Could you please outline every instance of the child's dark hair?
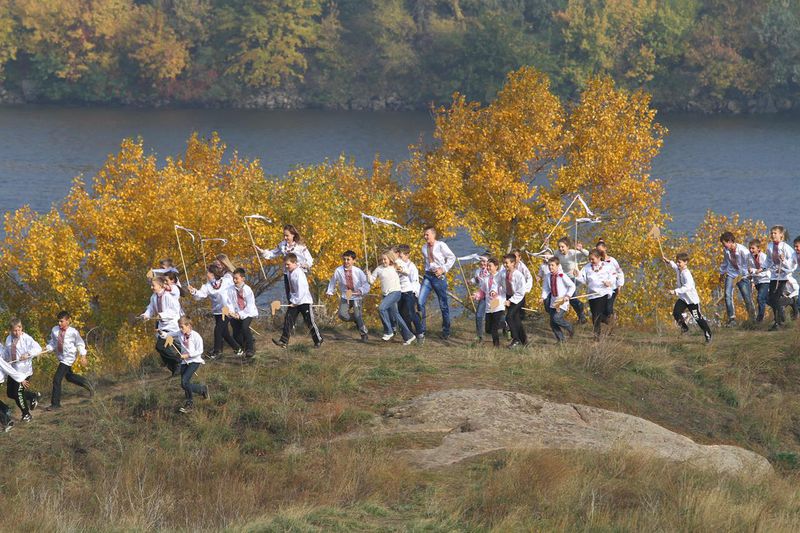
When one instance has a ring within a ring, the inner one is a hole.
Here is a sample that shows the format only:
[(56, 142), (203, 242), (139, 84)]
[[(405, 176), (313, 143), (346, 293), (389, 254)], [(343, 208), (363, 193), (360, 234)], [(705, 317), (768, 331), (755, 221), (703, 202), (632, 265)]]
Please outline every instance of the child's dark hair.
[(57, 320), (66, 319), (71, 319), (71, 316), (69, 312), (65, 310), (61, 310), (57, 315)]
[(296, 254), (294, 253), (287, 253), (285, 257), (285, 262), (287, 262), (295, 264), (298, 262), (298, 258)]
[(430, 230), (433, 231), (434, 235), (435, 236), (439, 235), (435, 227), (436, 226), (429, 225), (424, 228), (423, 232), (426, 232)]
[(233, 274), (235, 275), (239, 274), (238, 275), (244, 278), (246, 275), (246, 271), (244, 268), (240, 267), (239, 267), (234, 270)]
[(508, 253), (510, 254), (505, 254), (503, 257), (504, 260), (508, 260), (512, 262), (512, 263), (516, 263), (517, 262), (517, 258), (516, 257), (513, 253)]
[(753, 246), (759, 247), (760, 248), (762, 244), (760, 240), (755, 238), (749, 241), (748, 246), (752, 247)]
[(218, 279), (224, 277), (223, 266), (215, 261), (211, 263), (207, 266), (207, 271), (214, 275)]
[[(682, 252), (676, 254), (676, 261), (678, 261), (688, 263), (690, 258), (688, 254), (689, 253)], [(725, 242), (729, 242), (731, 241), (727, 241)]]
[(176, 283), (178, 282), (178, 278), (176, 273), (174, 271), (170, 271), (164, 274), (164, 276), (169, 280)]
[(602, 257), (602, 254), (596, 247), (589, 252), (589, 257), (595, 257), (599, 259), (603, 258)]
[(560, 261), (557, 256), (553, 256), (548, 259), (548, 263), (557, 264), (555, 265), (560, 265)]
[(293, 224), (287, 224), (283, 226), (283, 230), (288, 232), (293, 235), (293, 239), (296, 244), (302, 242), (302, 238), (298, 230)]
[(719, 240), (722, 244), (723, 243), (735, 242), (735, 237), (733, 233), (729, 231), (726, 231), (721, 234)]
[(165, 258), (160, 260), (159, 264), (160, 264), (161, 268), (170, 268), (174, 267), (174, 263), (172, 258)]
[(355, 252), (351, 250), (346, 250), (342, 255), (343, 258), (348, 257), (354, 260), (357, 258), (355, 257), (357, 257)]
[(603, 247), (607, 247), (607, 245), (603, 239), (599, 239), (596, 244), (596, 248)]
[(572, 244), (570, 239), (568, 238), (570, 237), (563, 237), (559, 239), (558, 238), (557, 244), (559, 244), (563, 243), (569, 248), (571, 248)]
[(495, 257), (492, 256), (487, 259), (487, 263), (493, 264), (494, 265), (499, 268), (500, 264), (499, 260)]
[(407, 244), (400, 244), (396, 246), (398, 254), (399, 253), (403, 253), (401, 254), (409, 255), (410, 253), (410, 246)]
[(798, 236), (793, 240), (793, 244), (795, 244), (800, 243), (800, 236)]

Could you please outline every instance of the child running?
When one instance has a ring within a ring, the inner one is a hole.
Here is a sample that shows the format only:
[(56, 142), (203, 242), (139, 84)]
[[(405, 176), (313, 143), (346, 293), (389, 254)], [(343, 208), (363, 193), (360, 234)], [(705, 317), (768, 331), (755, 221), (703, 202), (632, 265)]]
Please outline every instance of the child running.
[(178, 320), (181, 316), (182, 312), (178, 298), (167, 290), (167, 280), (163, 277), (157, 277), (150, 281), (152, 293), (148, 307), (140, 316), (144, 320), (156, 319), (156, 342), (155, 349), (159, 354), (164, 364), (171, 373), (170, 378), (178, 375), (180, 360), (180, 355), (174, 343), (179, 334)]
[(769, 295), (770, 276), (770, 272), (764, 268), (766, 260), (766, 255), (761, 248), (761, 241), (757, 239), (752, 239), (749, 243), (748, 272), (750, 280), (755, 287), (756, 296), (758, 308), (756, 318), (757, 323), (763, 322), (764, 317)]
[(17, 371), (25, 376), (23, 380), (18, 380), (10, 377), (7, 382), (7, 396), (16, 403), (22, 414), (22, 421), (28, 422), (33, 419), (31, 413), (36, 407), (41, 394), (22, 387), (22, 381), (30, 380), (33, 372), (32, 358), (42, 353), (41, 346), (29, 335), (23, 331), (21, 320), (14, 318), (9, 322), (10, 332), (4, 344), (4, 359), (11, 364)]
[[(583, 248), (582, 244), (578, 242), (575, 249), (571, 249), (572, 243), (568, 237), (562, 237), (557, 242), (557, 249), (554, 254), (559, 260), (563, 272), (575, 283), (582, 267), (581, 263), (587, 260), (589, 252)], [(585, 311), (584, 306), (580, 299), (575, 298), (570, 300), (570, 305), (577, 315), (580, 324), (586, 323)]]
[[(10, 364), (0, 357), (0, 384), (6, 378), (15, 380), (26, 390), (29, 388), (30, 384), (25, 378), (24, 374), (18, 371)], [(4, 432), (8, 432), (14, 427), (14, 423), (10, 414), (10, 409), (4, 402), (0, 401), (0, 423)]]
[(362, 342), (368, 342), (368, 331), (363, 319), (363, 296), (369, 292), (370, 288), (367, 277), (363, 271), (355, 265), (356, 253), (350, 249), (342, 253), (342, 266), (337, 267), (330, 281), (326, 292), (327, 296), (333, 296), (336, 290), (339, 294), (338, 318), (346, 322), (352, 321), (356, 324)]
[(549, 273), (544, 279), (541, 296), (547, 308), (550, 319), (550, 326), (558, 343), (563, 343), (565, 339), (564, 330), (571, 339), (575, 331), (571, 325), (564, 316), (569, 307), (569, 300), (574, 294), (576, 288), (574, 282), (562, 272), (558, 272), (560, 263), (559, 259), (555, 256), (548, 259)]
[(676, 288), (668, 291), (678, 297), (673, 309), (673, 317), (683, 333), (689, 332), (689, 328), (683, 316), (684, 311), (689, 310), (694, 320), (703, 332), (706, 343), (710, 343), (712, 339), (710, 327), (700, 311), (700, 302), (699, 298), (692, 275), (688, 268), (689, 256), (685, 253), (678, 253), (674, 262), (662, 256), (663, 261), (667, 264), (675, 271), (677, 278), (677, 284)]
[(785, 320), (784, 309), (781, 303), (787, 281), (797, 267), (796, 252), (785, 241), (786, 232), (783, 226), (778, 225), (772, 227), (770, 231), (770, 242), (767, 247), (766, 254), (766, 260), (764, 268), (770, 271), (769, 303), (773, 311), (774, 322), (769, 331), (775, 331), (784, 325)]
[(421, 344), (423, 341), (421, 334), (423, 330), (419, 312), (418, 297), (420, 289), (420, 281), (418, 268), (410, 258), (410, 246), (406, 244), (401, 244), (396, 247), (397, 258), (395, 262), (400, 281), (401, 299), (398, 305), (400, 314), (407, 326), (417, 338), (417, 342)]
[(415, 341), (416, 337), (410, 330), (400, 314), (398, 307), (401, 297), (400, 278), (395, 264), (396, 256), (392, 251), (386, 251), (379, 256), (381, 264), (368, 275), (370, 283), (380, 282), (383, 298), (378, 308), (384, 331), (382, 341), (390, 341), (394, 336), (393, 324), (396, 324), (401, 333), (405, 345), (409, 345)]
[(191, 320), (184, 316), (179, 320), (181, 347), (181, 386), (185, 393), (186, 400), (184, 406), (178, 410), (182, 413), (189, 413), (193, 408), (193, 394), (199, 394), (205, 399), (209, 399), (209, 393), (207, 385), (192, 383), (192, 378), (200, 366), (204, 364), (203, 356), (203, 339), (197, 332), (193, 330)]
[(587, 297), (592, 317), (594, 339), (599, 341), (602, 331), (602, 324), (609, 324), (608, 307), (608, 300), (612, 294), (615, 286), (615, 274), (610, 264), (602, 261), (600, 252), (594, 248), (588, 255), (589, 262), (583, 267), (576, 280), (587, 287)]
[(480, 295), (479, 300), (485, 303), (486, 331), (491, 335), (494, 348), (500, 347), (500, 330), (503, 326), (504, 320), (504, 312), (506, 308), (506, 298), (505, 285), (499, 262), (495, 257), (486, 258), (486, 275), (477, 277), (479, 291)]
[(240, 267), (234, 270), (232, 279), (233, 283), (228, 289), (225, 308), (230, 316), (234, 341), (240, 348), (244, 348), (245, 358), (252, 359), (255, 355), (255, 343), (250, 326), (253, 319), (258, 316), (258, 312), (253, 291), (246, 283), (246, 270)]
[(64, 379), (85, 389), (89, 392), (91, 398), (94, 394), (94, 388), (87, 379), (73, 372), (72, 367), (76, 360), (76, 356), (80, 353), (82, 365), (87, 366), (87, 352), (85, 344), (78, 331), (71, 326), (71, 317), (69, 311), (62, 311), (57, 314), (58, 323), (51, 331), (50, 339), (45, 349), (49, 351), (55, 351), (59, 364), (53, 379), (53, 384), (51, 398), (51, 405), (45, 410), (50, 411), (60, 408), (62, 380)]
[(196, 289), (189, 284), (188, 289), (196, 301), (208, 297), (211, 302), (211, 309), (215, 320), (213, 349), (210, 355), (210, 359), (221, 359), (223, 355), (223, 341), (227, 343), (239, 357), (244, 355), (242, 348), (232, 337), (229, 326), (230, 322), (223, 314), (223, 308), (226, 304), (226, 297), (233, 284), (232, 274), (223, 273), (223, 267), (215, 260), (207, 266), (207, 281), (200, 289)]
[(737, 242), (732, 232), (726, 231), (719, 237), (723, 247), (723, 261), (719, 268), (720, 274), (720, 282), (724, 284), (724, 289), (727, 318), (727, 326), (732, 327), (736, 325), (735, 307), (733, 293), (734, 285), (737, 287), (747, 310), (750, 320), (754, 319), (751, 290), (751, 283), (748, 277), (747, 267), (749, 260), (749, 250)]
[(282, 333), (280, 339), (272, 339), (273, 343), (281, 348), (287, 348), (298, 314), (302, 316), (310, 332), (315, 348), (320, 348), (323, 342), (322, 336), (316, 324), (313, 312), (313, 300), (305, 273), (299, 264), (297, 256), (293, 253), (289, 253), (285, 257), (284, 269), (288, 276), (289, 286), (289, 306), (286, 313)]

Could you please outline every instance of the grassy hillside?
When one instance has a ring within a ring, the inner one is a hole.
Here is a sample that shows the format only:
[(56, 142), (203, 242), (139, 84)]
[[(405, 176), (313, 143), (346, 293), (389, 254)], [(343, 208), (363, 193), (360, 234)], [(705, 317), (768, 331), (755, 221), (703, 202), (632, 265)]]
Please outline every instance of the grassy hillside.
[[(278, 351), (262, 336), (258, 361), (247, 366), (231, 359), (207, 364), (198, 375), (213, 388), (211, 401), (197, 400), (194, 414), (178, 414), (183, 397), (178, 383), (154, 366), (101, 381), (96, 398), (90, 401), (69, 384), (65, 384), (65, 408), (57, 414), (35, 411), (35, 421), (0, 437), (6, 468), (0, 484), (5, 524), (18, 524), (22, 530), (179, 530), (288, 531), (405, 530), (415, 531), (494, 530), (796, 530), (800, 528), (799, 447), (800, 335), (795, 331), (720, 331), (709, 348), (698, 335), (624, 331), (595, 345), (584, 328), (568, 346), (556, 347), (540, 322), (528, 326), (538, 332), (539, 346), (515, 353), (471, 344), (472, 331), (465, 321), (448, 344), (432, 339), (424, 347), (359, 343), (352, 329), (329, 331), (323, 349), (313, 350), (305, 337), (286, 351)], [(391, 450), (427, 443), (399, 438), (346, 441), (333, 438), (359, 427), (382, 410), (429, 391), (459, 387), (497, 388), (542, 395), (554, 401), (582, 403), (641, 416), (701, 442), (739, 445), (767, 456), (777, 469), (774, 478), (758, 481), (720, 476), (619, 451), (608, 454), (548, 453), (499, 453), (440, 471), (422, 472), (407, 468)]]

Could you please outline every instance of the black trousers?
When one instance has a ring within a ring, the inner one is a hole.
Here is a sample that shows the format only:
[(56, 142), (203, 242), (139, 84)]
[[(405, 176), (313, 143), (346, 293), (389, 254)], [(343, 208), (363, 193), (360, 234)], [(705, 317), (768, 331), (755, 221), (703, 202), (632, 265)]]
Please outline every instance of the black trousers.
[(685, 332), (689, 329), (683, 317), (683, 312), (688, 309), (695, 321), (704, 333), (711, 336), (711, 331), (709, 326), (702, 314), (700, 310), (699, 304), (689, 304), (679, 298), (675, 303), (673, 310), (673, 317)]
[(72, 366), (60, 362), (53, 380), (53, 385), (51, 399), (51, 405), (58, 407), (60, 406), (62, 380), (65, 378), (69, 382), (77, 385), (85, 389), (90, 392), (93, 390), (88, 380), (72, 371)]
[(609, 296), (604, 296), (588, 300), (592, 318), (594, 336), (599, 336), (601, 333), (601, 324), (604, 323), (608, 324), (609, 315), (607, 314), (609, 305), (608, 304)]
[(401, 293), (401, 299), (398, 306), (400, 314), (403, 320), (414, 335), (420, 335), (422, 332), (421, 320), (418, 310), (418, 303), (417, 298), (413, 291), (409, 291)]
[(606, 314), (609, 318), (614, 316), (614, 306), (618, 293), (618, 289), (615, 289), (611, 295), (607, 297), (607, 307)]
[(10, 408), (4, 402), (0, 401), (0, 425), (1, 423), (4, 429), (12, 420), (10, 413)]
[(577, 298), (575, 299), (570, 299), (570, 305), (577, 315), (579, 320), (585, 320), (585, 311), (583, 302)]
[(784, 289), (786, 284), (786, 280), (772, 280), (770, 282), (768, 300), (769, 304), (773, 311), (775, 323), (782, 324), (785, 322), (785, 317), (784, 308), (781, 304), (781, 299), (783, 296)]
[(179, 348), (174, 344), (169, 347), (166, 343), (166, 339), (158, 335), (155, 347), (166, 367), (174, 374), (176, 373), (181, 362), (181, 358)]
[(527, 336), (523, 326), (520, 313), (521, 313), (524, 300), (516, 304), (512, 303), (506, 308), (506, 321), (511, 332), (512, 340), (523, 344), (527, 344)]
[(227, 343), (235, 352), (238, 352), (241, 347), (234, 339), (230, 331), (229, 324), (229, 320), (223, 320), (223, 315), (214, 315), (215, 320), (213, 354), (221, 355), (223, 351), (223, 341)]
[(252, 356), (255, 352), (255, 344), (253, 335), (250, 326), (252, 321), (252, 317), (248, 317), (243, 319), (230, 318), (233, 334), (233, 338), (236, 343), (245, 350), (246, 354)]
[(292, 331), (296, 322), (298, 315), (302, 315), (304, 321), (310, 331), (310, 334), (315, 344), (321, 343), (323, 339), (314, 319), (313, 310), (310, 304), (302, 304), (288, 307), (285, 318), (282, 334), (280, 340), (285, 343), (288, 343)]
[[(7, 396), (14, 401), (22, 412), (23, 416), (30, 413), (30, 403), (36, 398), (36, 394), (32, 391), (26, 390), (22, 385), (8, 376), (7, 387)], [(31, 376), (27, 376), (25, 380), (30, 379)]]
[(500, 346), (500, 330), (503, 326), (505, 321), (504, 318), (504, 314), (501, 310), (496, 312), (486, 314), (486, 329), (487, 333), (491, 334), (493, 344), (495, 347)]

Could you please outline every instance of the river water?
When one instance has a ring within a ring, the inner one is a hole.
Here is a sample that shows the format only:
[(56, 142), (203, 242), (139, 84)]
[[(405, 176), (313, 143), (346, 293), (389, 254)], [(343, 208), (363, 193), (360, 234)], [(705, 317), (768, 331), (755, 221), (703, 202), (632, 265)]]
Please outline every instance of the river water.
[[(181, 153), (190, 134), (195, 130), (206, 135), (216, 130), (230, 149), (237, 149), (242, 156), (260, 159), (266, 174), (281, 174), (294, 165), (318, 162), (344, 153), (367, 166), (378, 152), (382, 158), (398, 161), (406, 158), (408, 144), (431, 140), (432, 120), (429, 113), (301, 111), (96, 109), (26, 106), (0, 108), (0, 210), (9, 211), (26, 204), (43, 211), (65, 195), (74, 176), (91, 177), (125, 137), (142, 136), (148, 150), (160, 158)], [(800, 116), (712, 117), (692, 115), (662, 115), (658, 119), (670, 130), (661, 153), (654, 162), (652, 175), (666, 182), (665, 209), (673, 215), (672, 229), (681, 232), (693, 232), (708, 209), (723, 213), (739, 212), (743, 217), (764, 219), (768, 225), (780, 223), (800, 231)]]

